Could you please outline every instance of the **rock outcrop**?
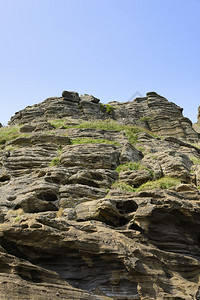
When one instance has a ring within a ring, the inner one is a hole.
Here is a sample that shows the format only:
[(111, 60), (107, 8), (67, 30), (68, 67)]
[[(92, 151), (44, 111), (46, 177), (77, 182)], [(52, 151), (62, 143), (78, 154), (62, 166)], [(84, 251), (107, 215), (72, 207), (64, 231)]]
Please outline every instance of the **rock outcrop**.
[(92, 119), (113, 119), (123, 124), (143, 127), (161, 136), (179, 136), (179, 138), (195, 143), (198, 141), (199, 136), (197, 132), (193, 129), (191, 121), (187, 118), (183, 117), (182, 113), (183, 109), (154, 92), (149, 92), (145, 98), (135, 98), (132, 102), (120, 103), (116, 101), (111, 102), (105, 105), (98, 102), (101, 100), (89, 95), (79, 96), (77, 93), (64, 91), (61, 97), (49, 98), (41, 103), (31, 106), (29, 106), (25, 109), (16, 113), (14, 117), (11, 118), (10, 125), (21, 124), (25, 124), (31, 122), (46, 121), (51, 119), (71, 117), (75, 119), (91, 120)]
[(146, 98), (139, 98), (127, 103), (112, 102), (107, 105), (101, 104), (99, 99), (89, 95), (80, 96), (76, 93), (64, 91), (61, 98), (49, 98), (43, 102), (27, 108), (17, 113), (11, 119), (9, 126), (0, 128), (0, 262), (0, 300), (83, 299), (109, 300), (156, 299), (200, 299), (200, 162), (199, 135), (193, 128), (189, 119), (183, 117), (181, 108), (155, 93), (148, 93)]

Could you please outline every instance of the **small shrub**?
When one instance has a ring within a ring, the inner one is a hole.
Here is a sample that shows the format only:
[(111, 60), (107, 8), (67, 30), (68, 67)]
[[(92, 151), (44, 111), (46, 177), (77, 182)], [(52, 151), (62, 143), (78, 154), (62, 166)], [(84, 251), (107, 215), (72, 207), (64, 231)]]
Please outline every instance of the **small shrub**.
[(105, 107), (106, 107), (106, 111), (108, 114), (112, 114), (114, 112), (115, 108), (108, 104), (106, 104)]
[(120, 173), (121, 172), (132, 170), (138, 170), (143, 168), (145, 167), (141, 166), (140, 162), (128, 162), (128, 163), (120, 165), (116, 168), (116, 171)]
[(100, 104), (100, 109), (104, 112), (105, 112), (110, 115), (112, 114), (115, 108), (108, 104), (105, 104), (105, 105), (101, 103)]
[(55, 157), (55, 159), (54, 157), (49, 165), (50, 166), (58, 166), (60, 163), (60, 158), (59, 157)]
[(136, 189), (132, 186), (128, 184), (127, 184), (124, 182), (116, 181), (112, 186), (112, 188), (124, 191), (131, 192), (135, 192)]
[(159, 188), (164, 189), (169, 189), (169, 188), (178, 186), (180, 184), (180, 180), (175, 178), (169, 177), (164, 177), (159, 179), (158, 179), (154, 181), (149, 181), (141, 185), (137, 190), (138, 191), (147, 190), (151, 189), (150, 190)]
[(141, 185), (140, 187), (136, 188), (135, 187), (120, 181), (116, 181), (112, 186), (112, 188), (115, 188), (124, 191), (132, 192), (136, 192), (148, 190), (159, 189), (157, 188), (166, 189), (170, 189), (170, 188), (178, 186), (180, 184), (180, 180), (175, 178), (169, 177), (164, 177), (153, 181), (149, 181)]

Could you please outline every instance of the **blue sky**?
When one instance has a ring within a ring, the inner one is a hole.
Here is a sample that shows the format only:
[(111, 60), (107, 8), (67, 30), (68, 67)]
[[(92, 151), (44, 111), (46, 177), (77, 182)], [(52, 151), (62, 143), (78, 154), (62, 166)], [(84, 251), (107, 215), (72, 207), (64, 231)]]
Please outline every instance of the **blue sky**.
[(81, 94), (92, 94), (106, 103), (113, 100), (126, 101), (138, 91), (143, 96), (149, 91), (155, 91), (175, 103), (184, 108), (184, 115), (196, 122), (197, 111), (200, 104), (200, 0), (74, 0), (0, 0), (0, 104), (0, 122), (5, 124), (15, 112), (25, 107), (42, 101), (48, 97), (55, 96), (61, 96), (62, 90), (76, 91)]

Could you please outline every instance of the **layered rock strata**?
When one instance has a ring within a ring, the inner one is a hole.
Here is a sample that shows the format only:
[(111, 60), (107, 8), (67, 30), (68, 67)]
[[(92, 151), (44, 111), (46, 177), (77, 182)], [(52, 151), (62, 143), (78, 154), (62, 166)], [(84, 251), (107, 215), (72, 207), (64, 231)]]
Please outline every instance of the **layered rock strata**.
[(64, 91), (61, 98), (49, 98), (43, 102), (18, 112), (11, 120), (9, 126), (0, 128), (0, 188), (0, 300), (83, 299), (116, 299), (120, 300), (145, 299), (200, 299), (200, 191), (200, 163), (199, 134), (192, 129), (191, 122), (182, 116), (182, 109), (155, 93), (148, 93), (146, 98), (138, 98), (129, 103), (111, 103), (107, 106), (100, 104), (99, 99), (89, 95), (80, 96), (76, 93)]
[(182, 139), (187, 140), (194, 143), (198, 141), (199, 136), (197, 132), (193, 129), (191, 121), (187, 118), (183, 117), (182, 113), (183, 109), (154, 92), (149, 92), (145, 98), (137, 98), (130, 102), (121, 103), (116, 101), (111, 102), (105, 105), (98, 102), (101, 100), (89, 95), (79, 96), (78, 93), (64, 91), (61, 97), (49, 98), (41, 103), (31, 106), (29, 106), (23, 110), (16, 113), (14, 117), (11, 118), (10, 125), (19, 124), (25, 124), (31, 122), (45, 121), (49, 119), (72, 117), (75, 119), (91, 120), (92, 119), (112, 119), (124, 124), (134, 125), (143, 127), (161, 136), (178, 136)]

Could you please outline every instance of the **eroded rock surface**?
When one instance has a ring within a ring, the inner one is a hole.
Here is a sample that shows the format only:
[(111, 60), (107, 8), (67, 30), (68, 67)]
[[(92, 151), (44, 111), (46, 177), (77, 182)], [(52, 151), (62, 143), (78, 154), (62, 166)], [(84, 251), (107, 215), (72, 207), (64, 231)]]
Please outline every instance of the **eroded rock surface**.
[(199, 134), (193, 129), (191, 121), (187, 118), (183, 117), (182, 113), (183, 109), (154, 92), (150, 92), (143, 98), (137, 98), (130, 102), (121, 103), (116, 101), (110, 103), (106, 105), (99, 103), (100, 100), (90, 95), (79, 96), (78, 93), (72, 92), (64, 91), (61, 98), (56, 97), (47, 99), (41, 103), (28, 107), (16, 113), (14, 117), (11, 118), (10, 125), (19, 124), (25, 124), (31, 122), (43, 121), (44, 122), (50, 119), (72, 117), (75, 119), (91, 120), (92, 119), (114, 119), (121, 123), (134, 125), (143, 127), (161, 136), (171, 136), (180, 138), (194, 143), (198, 142)]
[(153, 92), (148, 93), (146, 97), (125, 103), (113, 102), (108, 105), (101, 104), (99, 99), (90, 95), (79, 96), (76, 92), (64, 91), (61, 98), (49, 98), (43, 102), (27, 108), (17, 113), (11, 119), (9, 126), (0, 128), (0, 274), (0, 300), (82, 299), (123, 300), (178, 299), (187, 300), (200, 299), (200, 162), (199, 135), (192, 127), (191, 121), (183, 117), (181, 108)]

